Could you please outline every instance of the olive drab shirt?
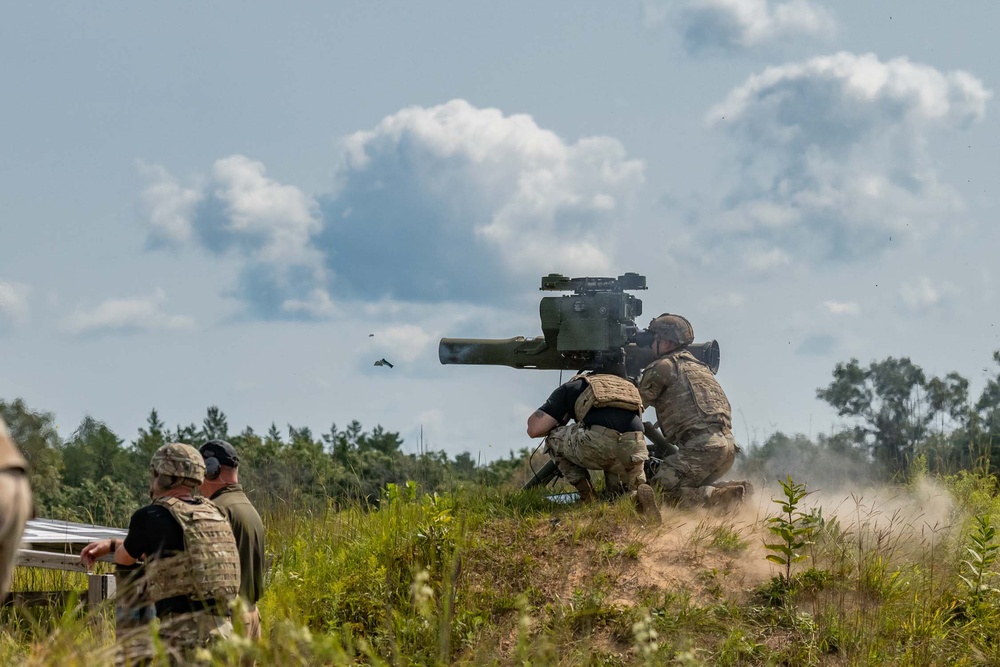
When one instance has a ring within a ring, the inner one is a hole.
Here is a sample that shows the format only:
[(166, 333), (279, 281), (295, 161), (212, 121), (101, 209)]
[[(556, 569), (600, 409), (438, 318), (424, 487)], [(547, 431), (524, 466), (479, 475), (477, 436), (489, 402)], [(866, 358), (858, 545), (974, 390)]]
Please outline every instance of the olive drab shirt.
[(639, 390), (644, 406), (654, 406), (661, 431), (668, 440), (677, 443), (684, 442), (695, 431), (717, 427), (731, 430), (731, 409), (728, 399), (709, 368), (700, 362), (688, 351), (681, 349), (670, 352), (648, 365), (643, 371), (639, 385)]
[(182, 595), (205, 602), (213, 602), (224, 607), (236, 597), (240, 584), (240, 562), (236, 543), (229, 522), (213, 504), (205, 499), (195, 505), (173, 497), (159, 497), (152, 503), (166, 508), (182, 528), (184, 539), (184, 551), (168, 557), (150, 559), (146, 565), (146, 595), (154, 602)]
[(642, 400), (636, 387), (629, 380), (610, 374), (595, 374), (587, 376), (583, 375), (572, 378), (580, 378), (586, 381), (587, 386), (574, 403), (575, 419), (581, 423), (592, 408), (617, 408), (635, 412), (640, 415), (643, 410)]
[(26, 470), (26, 462), (10, 436), (5, 423), (0, 417), (0, 470)]
[(219, 509), (228, 520), (235, 536), (241, 564), (241, 581), (239, 594), (249, 605), (254, 605), (263, 594), (264, 584), (265, 530), (260, 516), (245, 494), (242, 485), (234, 482), (215, 492), (210, 499)]

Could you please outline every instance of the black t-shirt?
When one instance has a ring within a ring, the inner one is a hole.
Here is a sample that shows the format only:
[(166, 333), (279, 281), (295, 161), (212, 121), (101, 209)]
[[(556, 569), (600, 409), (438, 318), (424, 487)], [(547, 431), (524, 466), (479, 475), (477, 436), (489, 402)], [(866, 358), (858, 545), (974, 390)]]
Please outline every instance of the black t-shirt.
[[(172, 556), (185, 550), (182, 528), (166, 507), (159, 505), (148, 505), (137, 510), (131, 517), (127, 536), (124, 541), (124, 547), (130, 556), (137, 559), (145, 555), (147, 559)], [(159, 600), (155, 605), (158, 616), (194, 611), (203, 608), (204, 602), (184, 595)], [(194, 501), (184, 500), (191, 504), (198, 504)]]
[[(556, 389), (539, 409), (562, 423), (568, 416), (575, 419), (574, 406), (575, 402), (583, 392), (587, 385), (586, 381), (581, 378), (564, 383)], [(620, 432), (643, 431), (641, 417), (635, 412), (620, 408), (608, 407), (604, 408), (591, 408), (582, 422), (588, 426), (600, 425)]]

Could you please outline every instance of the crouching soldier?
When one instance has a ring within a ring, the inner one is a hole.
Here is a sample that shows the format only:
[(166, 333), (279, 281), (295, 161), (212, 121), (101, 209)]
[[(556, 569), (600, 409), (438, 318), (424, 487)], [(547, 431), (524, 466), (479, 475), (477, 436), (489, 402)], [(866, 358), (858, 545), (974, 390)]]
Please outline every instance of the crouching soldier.
[[(545, 436), (547, 450), (556, 462), (563, 477), (579, 491), (582, 502), (592, 502), (595, 498), (595, 491), (591, 483), (589, 470), (604, 470), (607, 491), (630, 493), (641, 515), (658, 524), (661, 519), (652, 488), (646, 483), (644, 464), (648, 457), (641, 419), (642, 403), (638, 390), (631, 381), (614, 373), (599, 372), (575, 376), (555, 390), (541, 407), (528, 418), (527, 433), (532, 438)], [(576, 422), (566, 425), (571, 418)]]
[[(229, 522), (211, 502), (191, 494), (204, 481), (205, 463), (199, 451), (188, 444), (172, 443), (160, 447), (152, 456), (150, 491), (152, 503), (133, 513), (125, 540), (103, 540), (89, 544), (81, 553), (81, 559), (90, 567), (97, 558), (113, 552), (116, 564), (132, 565), (141, 559), (145, 562), (143, 578), (144, 597), (153, 603), (160, 623), (159, 636), (172, 664), (190, 664), (195, 650), (231, 633), (230, 605), (236, 597), (240, 583), (239, 554)], [(121, 641), (116, 662), (134, 664), (151, 659), (152, 655), (135, 653), (141, 646), (150, 647), (149, 643), (130, 641), (126, 638)]]
[(666, 439), (676, 444), (679, 451), (665, 458), (651, 483), (660, 489), (666, 498), (683, 506), (702, 505), (727, 507), (739, 503), (754, 491), (750, 481), (722, 482), (718, 481), (731, 469), (739, 449), (731, 431), (731, 408), (727, 397), (709, 368), (686, 349), (694, 339), (693, 327), (687, 319), (678, 315), (666, 313), (652, 320), (648, 330), (654, 334), (653, 351), (657, 358), (643, 370), (639, 385), (643, 405), (655, 407), (659, 427)]

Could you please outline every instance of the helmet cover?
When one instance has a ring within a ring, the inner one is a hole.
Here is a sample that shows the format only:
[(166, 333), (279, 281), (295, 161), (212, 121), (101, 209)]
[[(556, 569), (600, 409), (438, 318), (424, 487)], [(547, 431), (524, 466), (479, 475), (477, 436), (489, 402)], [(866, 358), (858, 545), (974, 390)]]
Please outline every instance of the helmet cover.
[(687, 319), (679, 315), (673, 314), (665, 313), (651, 320), (648, 330), (663, 339), (672, 341), (681, 345), (686, 345), (694, 342), (694, 334), (692, 325)]
[(152, 470), (158, 474), (166, 475), (195, 480), (199, 483), (203, 482), (206, 470), (204, 460), (200, 452), (191, 445), (180, 443), (170, 443), (160, 447), (153, 455), (151, 462)]

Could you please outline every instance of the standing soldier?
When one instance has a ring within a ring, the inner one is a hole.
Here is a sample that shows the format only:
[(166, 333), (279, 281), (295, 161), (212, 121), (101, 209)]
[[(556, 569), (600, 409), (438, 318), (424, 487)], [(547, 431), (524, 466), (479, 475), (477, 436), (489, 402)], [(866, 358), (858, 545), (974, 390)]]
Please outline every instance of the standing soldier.
[[(642, 402), (635, 384), (624, 378), (610, 373), (601, 372), (575, 376), (555, 390), (544, 404), (528, 418), (527, 433), (532, 438), (546, 436), (547, 451), (553, 456), (563, 477), (578, 490), (582, 501), (591, 503), (595, 498), (595, 492), (590, 480), (589, 469), (604, 470), (607, 491), (630, 491), (642, 515), (656, 522), (661, 519), (652, 488), (646, 484), (644, 465), (648, 454), (641, 423)], [(576, 423), (566, 425), (572, 417)]]
[[(81, 559), (89, 568), (100, 557), (113, 552), (115, 563), (133, 566), (140, 558), (145, 560), (144, 576), (145, 596), (154, 604), (160, 623), (159, 634), (173, 664), (188, 664), (195, 649), (206, 646), (215, 638), (231, 633), (230, 604), (236, 597), (240, 581), (239, 556), (231, 528), (222, 513), (208, 500), (193, 498), (192, 492), (204, 480), (205, 466), (201, 454), (189, 444), (172, 443), (160, 447), (152, 456), (150, 492), (152, 503), (136, 511), (131, 518), (128, 533), (124, 540), (108, 539), (91, 543), (81, 551)], [(152, 657), (133, 653), (125, 656), (125, 660), (133, 662)], [(122, 643), (126, 651), (135, 646), (126, 641)]]
[(229, 442), (222, 440), (209, 440), (200, 448), (206, 467), (205, 478), (200, 487), (202, 494), (213, 502), (227, 518), (233, 530), (239, 553), (241, 576), (239, 595), (245, 607), (242, 616), (242, 624), (247, 637), (257, 641), (261, 636), (261, 626), (257, 603), (263, 593), (264, 549), (264, 529), (260, 515), (245, 494), (238, 480), (239, 457), (235, 449)]
[(0, 600), (5, 597), (9, 589), (11, 574), (21, 539), (24, 527), (32, 512), (31, 492), (26, 471), (26, 463), (9, 434), (5, 423), (0, 416)]
[(749, 482), (717, 483), (719, 479), (728, 472), (734, 461), (738, 448), (731, 431), (731, 408), (728, 399), (709, 368), (694, 357), (686, 348), (694, 339), (693, 326), (683, 317), (666, 313), (652, 320), (648, 329), (654, 336), (653, 351), (657, 359), (645, 368), (640, 379), (639, 390), (644, 406), (654, 405), (659, 426), (666, 439), (677, 445), (679, 452), (665, 458), (651, 482), (671, 500), (687, 505), (696, 504), (716, 505), (740, 500), (753, 490)]

